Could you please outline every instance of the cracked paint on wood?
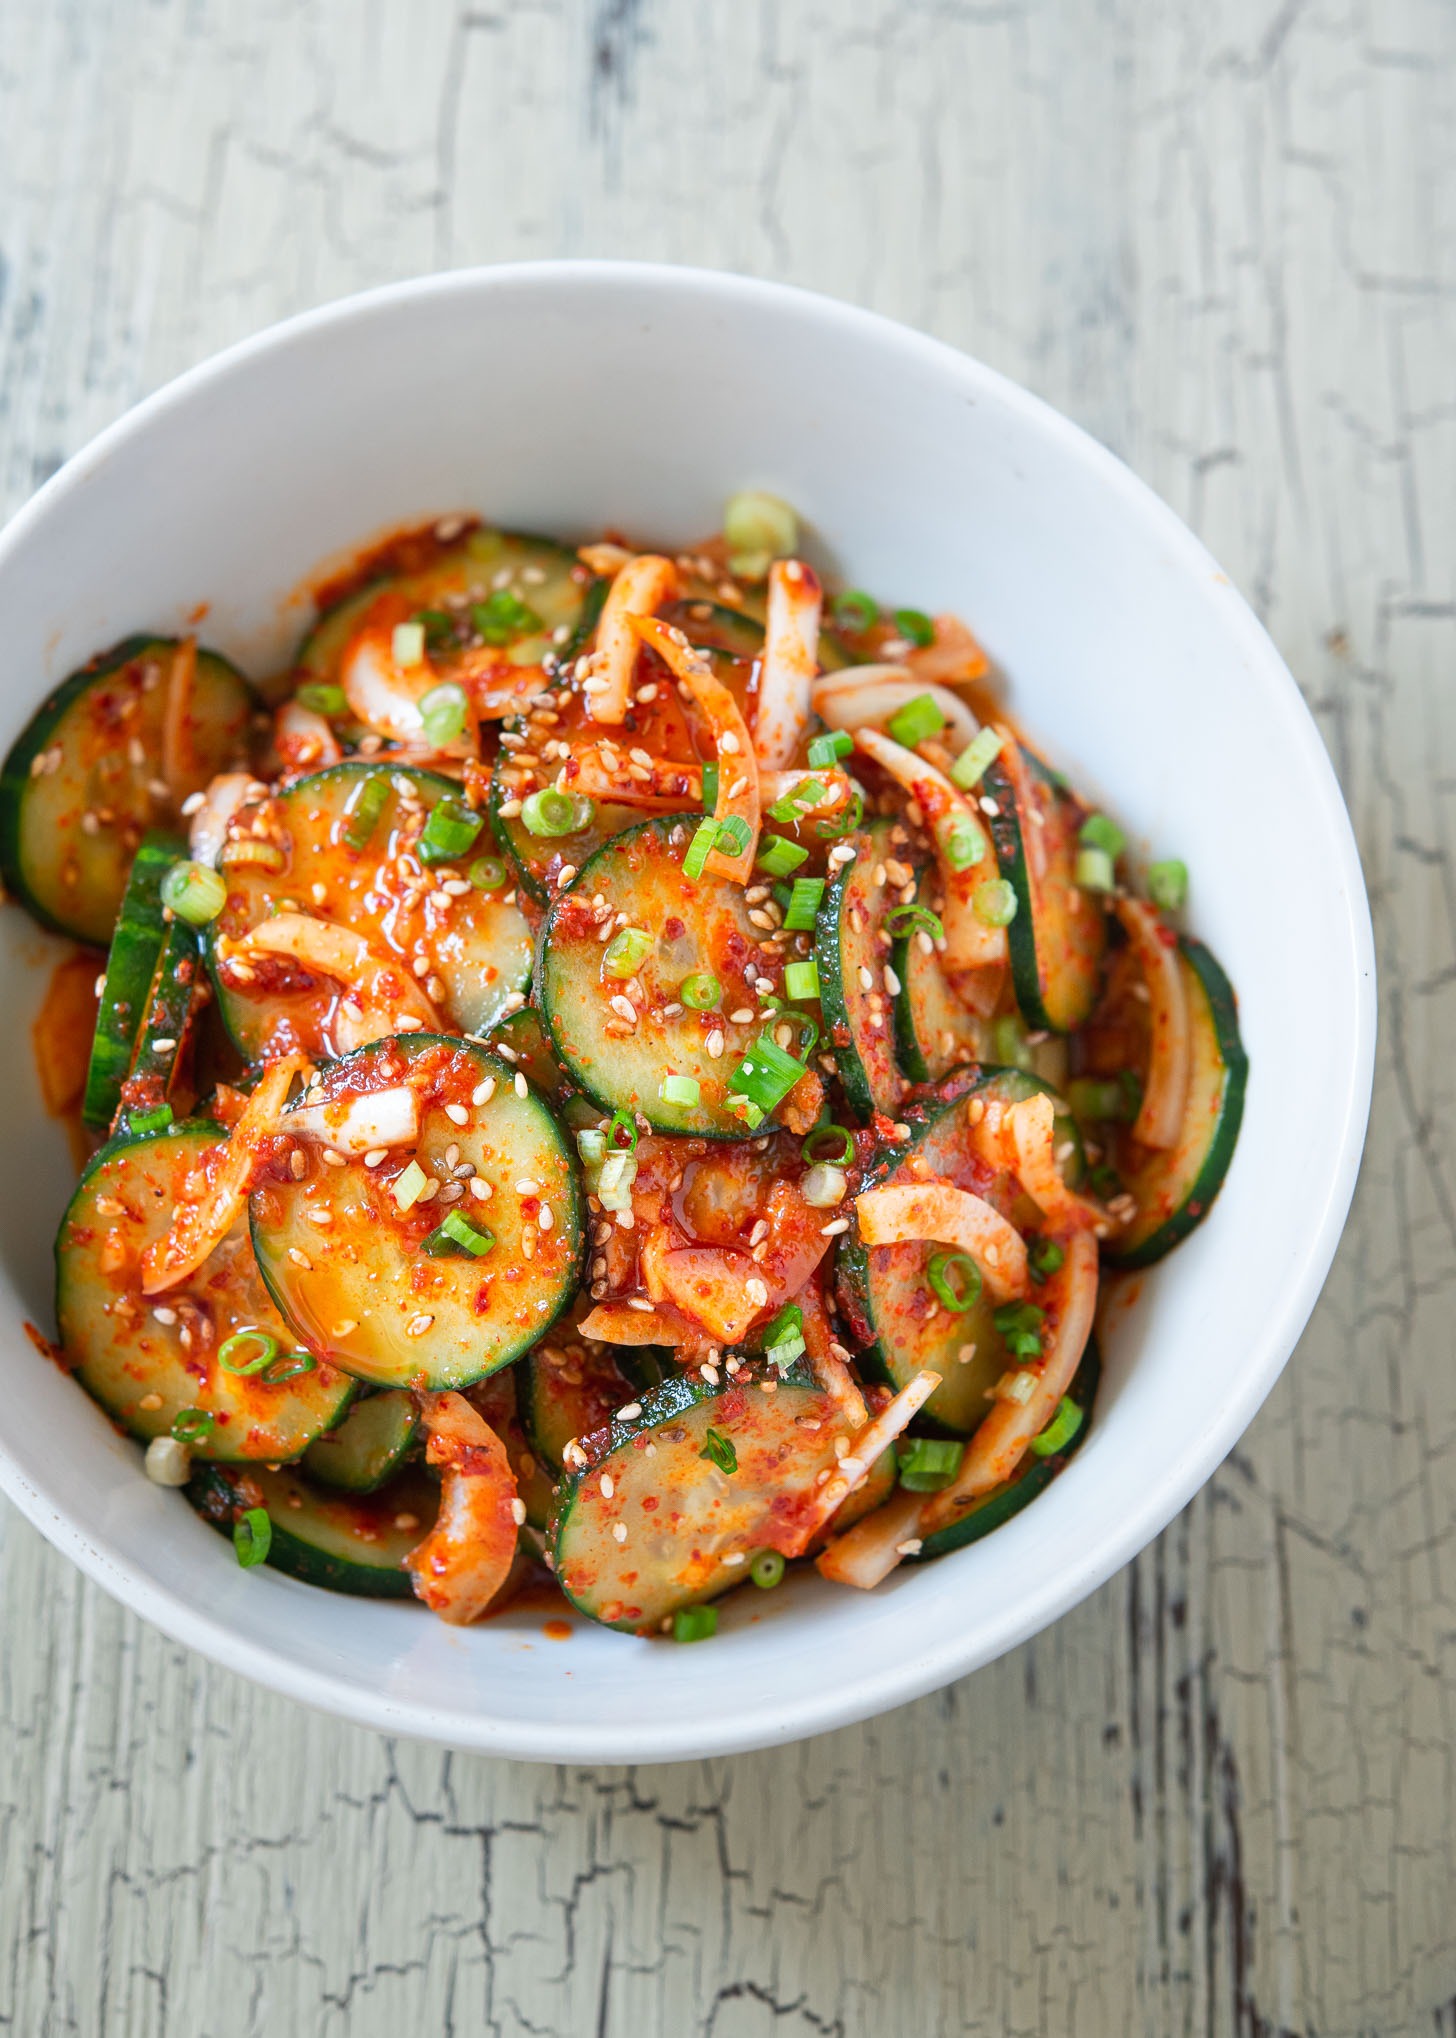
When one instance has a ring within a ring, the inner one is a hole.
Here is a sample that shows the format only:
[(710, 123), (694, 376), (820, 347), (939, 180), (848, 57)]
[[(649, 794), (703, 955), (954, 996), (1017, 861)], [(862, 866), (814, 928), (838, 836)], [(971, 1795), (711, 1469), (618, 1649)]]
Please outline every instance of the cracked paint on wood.
[(1456, 1377), (1449, 1330), (1456, 1289), (1456, 150), (1456, 15), (1439, 0), (789, 0), (730, 8), (704, 0), (253, 0), (0, 0), (0, 501), (8, 512), (96, 429), (175, 371), (279, 316), (389, 277), (474, 261), (585, 253), (696, 261), (799, 281), (921, 324), (1026, 382), (1109, 442), (1193, 524), (1256, 604), (1307, 693), (1351, 801), (1373, 896), (1382, 976), (1382, 1048), (1369, 1153), (1347, 1241), (1292, 1368), (1236, 1453), (1158, 1545), (1052, 1631), (961, 1685), (874, 1723), (732, 1763), (600, 1772), (515, 1767), (388, 1742), (305, 1714), (184, 1653), (101, 1597), (9, 1510), (0, 1509), (0, 2031), (161, 2038), (448, 2033), (876, 2038), (891, 2033), (1456, 2034), (1456, 1486)]

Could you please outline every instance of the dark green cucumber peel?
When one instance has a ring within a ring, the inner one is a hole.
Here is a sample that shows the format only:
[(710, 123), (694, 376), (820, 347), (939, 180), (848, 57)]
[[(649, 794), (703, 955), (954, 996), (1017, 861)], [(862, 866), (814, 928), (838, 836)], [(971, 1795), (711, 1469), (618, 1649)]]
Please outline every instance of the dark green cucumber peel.
[(197, 931), (186, 922), (174, 916), (165, 933), (131, 1070), (123, 1089), (125, 1115), (129, 1118), (146, 1113), (170, 1099), (203, 969)]
[[(873, 892), (873, 870), (894, 852), (888, 839), (893, 822), (881, 819), (850, 837), (855, 859), (840, 865), (828, 880), (817, 915), (814, 948), (826, 1042), (835, 1057), (842, 1086), (853, 1112), (865, 1123), (879, 1110), (890, 1116), (898, 1107), (899, 1078), (893, 1054), (894, 1024), (886, 994), (886, 1020), (873, 1042), (858, 1010), (865, 996), (856, 975), (861, 966), (868, 968), (883, 994), (883, 969), (891, 949), (877, 950), (875, 938), (884, 913), (892, 908), (892, 895), (882, 886), (878, 910), (867, 900), (867, 889)], [(850, 908), (864, 899), (865, 926), (856, 934), (849, 917)], [(863, 1050), (872, 1045), (877, 1052), (867, 1066)]]
[(129, 1074), (167, 930), (160, 895), (161, 883), (174, 862), (187, 853), (180, 839), (149, 833), (140, 844), (124, 893), (106, 967), (82, 1110), (83, 1122), (99, 1130), (110, 1126), (120, 1102), (122, 1083)]
[(519, 1398), (520, 1412), (533, 1452), (556, 1475), (562, 1471), (565, 1445), (606, 1425), (620, 1407), (631, 1404), (636, 1389), (617, 1364), (614, 1353), (607, 1347), (586, 1348), (580, 1361), (543, 1340), (522, 1363)]
[[(981, 798), (990, 800), (998, 811), (985, 817), (1003, 879), (1012, 885), (1018, 907), (1006, 931), (1013, 986), (1024, 1019), (1031, 1029), (1070, 1033), (1089, 1016), (1100, 988), (1105, 918), (1091, 893), (1083, 891), (1072, 880), (1081, 810), (1035, 754), (1023, 748), (1020, 754), (1026, 777), (1053, 792), (1050, 810), (1057, 825), (1042, 828), (1049, 864), (1043, 880), (1033, 880), (1023, 837), (1023, 823), (1013, 781), (999, 757), (988, 766), (981, 782)], [(1065, 925), (1073, 909), (1079, 918), (1095, 913), (1099, 934), (1088, 956), (1074, 955)]]
[[(331, 1493), (311, 1485), (296, 1471), (250, 1468), (245, 1475), (208, 1465), (195, 1470), (186, 1495), (202, 1518), (228, 1538), (258, 1492), (269, 1519), (271, 1534), (266, 1564), (304, 1583), (355, 1596), (410, 1599), (414, 1591), (403, 1558), (428, 1534), (438, 1508), (438, 1486), (422, 1473), (406, 1473), (373, 1495)], [(414, 1525), (399, 1528), (401, 1518)]]
[(392, 1389), (369, 1395), (351, 1404), (341, 1423), (310, 1445), (302, 1461), (305, 1472), (329, 1488), (352, 1493), (373, 1493), (397, 1472), (417, 1442), (421, 1430), (416, 1398), (408, 1390)]

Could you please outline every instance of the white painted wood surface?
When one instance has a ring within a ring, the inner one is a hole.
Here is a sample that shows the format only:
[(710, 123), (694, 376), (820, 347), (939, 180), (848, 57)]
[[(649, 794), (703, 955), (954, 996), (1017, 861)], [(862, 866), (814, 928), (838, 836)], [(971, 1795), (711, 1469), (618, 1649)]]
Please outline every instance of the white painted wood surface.
[(667, 1770), (549, 1772), (391, 1745), (268, 1698), (140, 1627), (0, 1508), (0, 2030), (152, 2038), (418, 2032), (748, 2038), (950, 2033), (1456, 2033), (1456, 1507), (1456, 1380), (1451, 1331), (1456, 1269), (1456, 12), (1439, 0), (479, 0), (0, 0), (0, 500), (7, 511), (104, 422), (175, 371), (280, 315), (370, 283), (438, 266), (578, 252), (700, 261), (803, 282), (919, 323), (1021, 378), (1121, 451), (1201, 532), (1268, 621), (1317, 713), (1353, 804), (1375, 905), (1383, 981), (1381, 1066), (1367, 1167), (1336, 1274), (1286, 1378), (1234, 1458), (1156, 1547), (1051, 1633), (955, 1689), (870, 1725), (769, 1755)]

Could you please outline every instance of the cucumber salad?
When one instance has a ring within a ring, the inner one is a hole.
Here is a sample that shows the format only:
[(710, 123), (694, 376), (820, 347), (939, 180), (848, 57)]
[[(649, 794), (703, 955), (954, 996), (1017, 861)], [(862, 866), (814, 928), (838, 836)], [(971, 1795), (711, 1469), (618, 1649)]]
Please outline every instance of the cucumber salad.
[(786, 504), (754, 492), (732, 499), (719, 534), (684, 555), (638, 551), (613, 536), (575, 548), (453, 517), (377, 548), (331, 590), (289, 673), (258, 685), (192, 638), (131, 637), (59, 686), (10, 750), (0, 785), (0, 862), (11, 898), (79, 948), (57, 972), (36, 1036), (47, 1103), (70, 1116), (82, 1172), (56, 1237), (56, 1358), (249, 1567), (266, 1563), (320, 1588), (421, 1600), (448, 1622), (469, 1623), (551, 1577), (575, 1611), (608, 1627), (687, 1642), (713, 1635), (723, 1594), (773, 1590), (797, 1562), (859, 1589), (985, 1536), (1037, 1497), (1085, 1442), (1097, 1395), (1099, 1279), (1156, 1262), (1209, 1213), (1235, 1147), (1247, 1074), (1231, 988), (1213, 955), (1181, 926), (1189, 873), (1174, 857), (1134, 864), (1117, 821), (1091, 808), (1000, 710), (985, 655), (963, 622), (820, 586)]

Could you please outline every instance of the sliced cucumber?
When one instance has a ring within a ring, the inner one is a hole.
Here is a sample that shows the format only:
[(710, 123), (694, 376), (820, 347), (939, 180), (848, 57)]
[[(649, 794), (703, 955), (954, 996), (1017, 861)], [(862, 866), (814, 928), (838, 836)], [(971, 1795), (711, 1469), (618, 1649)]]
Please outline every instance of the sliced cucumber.
[(525, 1423), (536, 1453), (556, 1474), (562, 1471), (564, 1446), (606, 1426), (618, 1409), (632, 1402), (637, 1390), (624, 1374), (611, 1348), (575, 1340), (561, 1343), (543, 1342), (524, 1363), (521, 1398)]
[(1018, 909), (1007, 930), (1013, 983), (1022, 1014), (1030, 1027), (1070, 1033), (1087, 1019), (1098, 997), (1107, 935), (1105, 914), (1095, 894), (1075, 883), (1079, 830), (1086, 811), (1061, 788), (1035, 754), (1019, 746), (992, 762), (983, 777), (983, 796), (998, 810), (987, 817), (1002, 875), (1014, 888)]
[[(985, 1288), (967, 1311), (956, 1313), (943, 1306), (926, 1278), (929, 1261), (942, 1248), (924, 1241), (865, 1249), (854, 1223), (840, 1241), (835, 1270), (837, 1290), (865, 1376), (901, 1389), (923, 1367), (939, 1372), (942, 1382), (923, 1407), (924, 1422), (954, 1435), (968, 1435), (988, 1410), (987, 1395), (1011, 1361), (994, 1321), (995, 1304)], [(1038, 1212), (1010, 1183), (988, 1184), (964, 1107), (971, 1096), (1011, 1103), (1048, 1088), (1035, 1077), (1017, 1069), (967, 1073), (948, 1079), (935, 1094), (904, 1112), (913, 1134), (910, 1143), (896, 1146), (862, 1184), (867, 1188), (935, 1176), (991, 1198), (1019, 1226), (1034, 1224)], [(1076, 1136), (1070, 1119), (1058, 1119), (1059, 1146)]]
[(167, 926), (131, 1071), (122, 1087), (123, 1106), (128, 1123), (166, 1103), (172, 1105), (181, 1117), (181, 1084), (185, 1067), (189, 1065), (189, 1026), (203, 971), (196, 929), (176, 917)]
[[(559, 873), (569, 866), (578, 872), (608, 841), (640, 821), (642, 809), (611, 801), (595, 801), (583, 826), (564, 836), (539, 837), (532, 834), (518, 814), (505, 815), (503, 805), (518, 800), (522, 789), (504, 753), (492, 776), (488, 810), (492, 833), (511, 865), (521, 889), (539, 906), (548, 905), (558, 889)], [(529, 782), (533, 789), (538, 782), (538, 775), (532, 771)]]
[(9, 889), (42, 924), (103, 948), (110, 941), (138, 845), (146, 830), (175, 817), (174, 804), (240, 758), (245, 751), (254, 699), (248, 684), (227, 661), (210, 652), (197, 652), (194, 690), (185, 730), (189, 764), (178, 786), (158, 791), (170, 668), (177, 645), (170, 639), (134, 636), (64, 682), (48, 699), (13, 744), (0, 775), (0, 870)]
[(295, 1458), (341, 1417), (355, 1389), (348, 1376), (324, 1362), (275, 1385), (223, 1369), (216, 1354), (233, 1332), (255, 1328), (276, 1340), (281, 1360), (298, 1344), (274, 1309), (258, 1276), (245, 1227), (239, 1226), (188, 1281), (153, 1298), (142, 1295), (140, 1259), (148, 1244), (165, 1235), (188, 1175), (225, 1134), (219, 1125), (195, 1122), (161, 1132), (115, 1140), (94, 1158), (73, 1195), (56, 1240), (57, 1316), (62, 1349), (84, 1388), (131, 1434), (144, 1440), (168, 1434), (182, 1410), (200, 1410), (213, 1419), (210, 1433), (189, 1441), (195, 1455), (211, 1460), (278, 1462)]
[(919, 1562), (941, 1557), (980, 1539), (1001, 1526), (1043, 1492), (1077, 1452), (1089, 1432), (1100, 1373), (1100, 1358), (1095, 1333), (1089, 1340), (1067, 1396), (1083, 1413), (1083, 1421), (1063, 1450), (1042, 1458), (1029, 1451), (1012, 1479), (974, 1500), (958, 1521), (926, 1537), (912, 1559)]
[(356, 1493), (373, 1493), (398, 1471), (419, 1438), (420, 1422), (415, 1397), (406, 1390), (394, 1388), (358, 1400), (349, 1408), (340, 1424), (310, 1445), (302, 1463), (307, 1474), (329, 1488)]
[[(911, 1083), (939, 1082), (952, 1068), (990, 1059), (991, 1024), (971, 1013), (956, 995), (941, 966), (929, 928), (922, 922), (913, 922), (895, 939), (891, 963), (901, 987), (894, 1005), (896, 1050), (902, 1072)], [(940, 886), (932, 866), (921, 874), (915, 902), (929, 912), (939, 912)]]
[(899, 825), (883, 819), (849, 838), (855, 859), (842, 865), (828, 881), (818, 913), (815, 948), (825, 1029), (850, 1106), (860, 1119), (868, 1121), (877, 1111), (892, 1118), (898, 1111), (904, 1085), (896, 1064), (893, 997), (884, 976), (891, 963), (892, 941), (882, 922), (898, 898), (885, 873), (885, 861), (904, 852), (890, 841), (892, 832), (905, 833)]
[[(606, 1109), (640, 1113), (658, 1131), (728, 1138), (746, 1137), (750, 1128), (731, 1107), (730, 1078), (761, 1029), (755, 983), (762, 976), (778, 985), (782, 964), (766, 959), (740, 885), (707, 875), (691, 881), (683, 873), (683, 859), (699, 814), (641, 822), (600, 849), (553, 904), (542, 927), (537, 965), (537, 996), (557, 1055), (571, 1079)], [(618, 915), (654, 940), (631, 980), (607, 975), (604, 932)], [(711, 973), (722, 987), (721, 1005), (710, 1012), (685, 1008), (679, 996), (684, 978)], [(670, 1074), (697, 1082), (698, 1103), (670, 1102), (662, 1096), (662, 1082)], [(638, 1014), (634, 1025), (609, 1000), (624, 999)], [(731, 1018), (742, 1010), (755, 1014), (752, 1023)]]
[(1204, 945), (1185, 936), (1180, 942), (1180, 962), (1190, 1016), (1191, 1078), (1182, 1132), (1176, 1146), (1160, 1153), (1138, 1146), (1126, 1128), (1114, 1133), (1114, 1160), (1124, 1187), (1137, 1202), (1136, 1216), (1106, 1249), (1109, 1262), (1125, 1268), (1147, 1267), (1162, 1257), (1201, 1223), (1220, 1190), (1233, 1156), (1242, 1116), (1249, 1063), (1240, 1036), (1234, 992), (1217, 960)]
[[(424, 957), (443, 1019), (464, 1031), (479, 1033), (497, 1021), (508, 998), (529, 981), (532, 942), (529, 926), (515, 906), (473, 887), (456, 897), (441, 888), (462, 875), (456, 866), (439, 866), (421, 876), (415, 852), (430, 813), (444, 797), (461, 800), (460, 786), (446, 777), (419, 769), (346, 762), (299, 781), (258, 806), (282, 867), (241, 860), (252, 837), (223, 851), (222, 869), (229, 886), (226, 907), (206, 933), (206, 949), (224, 1024), (239, 1051), (252, 1062), (300, 1045), (312, 1053), (329, 1053), (340, 986), (282, 958), (233, 956), (231, 947), (278, 910), (302, 911), (350, 928), (406, 967)], [(364, 820), (374, 785), (384, 788), (383, 803), (365, 839)], [(347, 839), (352, 829), (364, 843), (356, 850)]]
[(300, 683), (337, 683), (345, 651), (368, 611), (388, 583), (386, 577), (375, 577), (327, 607), (319, 616), (300, 646), (294, 661), (295, 678)]
[[(473, 1043), (434, 1035), (410, 1034), (372, 1044), (321, 1069), (308, 1101), (328, 1102), (408, 1085), (419, 1099), (420, 1130), (415, 1150), (396, 1148), (373, 1170), (356, 1158), (341, 1166), (309, 1165), (303, 1179), (265, 1180), (251, 1195), (252, 1234), (261, 1272), (279, 1308), (304, 1340), (329, 1350), (336, 1364), (376, 1385), (437, 1389), (461, 1387), (506, 1366), (543, 1336), (576, 1292), (583, 1238), (576, 1158), (539, 1094), (518, 1095), (512, 1067)], [(411, 1166), (451, 1189), (478, 1178), (491, 1188), (487, 1201), (467, 1192), (449, 1200), (437, 1192), (401, 1211), (396, 1188)], [(426, 1252), (425, 1245), (451, 1211), (494, 1242), (480, 1255), (445, 1241)]]
[(538, 1011), (528, 1006), (497, 1023), (490, 1031), (488, 1042), (492, 1050), (525, 1074), (528, 1080), (555, 1104), (562, 1099), (568, 1088), (553, 1054), (549, 1035)]
[(320, 1489), (295, 1470), (232, 1472), (210, 1466), (194, 1475), (187, 1494), (201, 1516), (229, 1537), (241, 1515), (260, 1505), (267, 1511), (271, 1532), (266, 1563), (305, 1583), (357, 1596), (411, 1598), (414, 1590), (403, 1560), (431, 1530), (439, 1505), (439, 1486), (422, 1472), (407, 1472), (372, 1494), (348, 1494)]
[(683, 632), (694, 646), (708, 653), (720, 676), (729, 678), (733, 666), (748, 666), (763, 656), (764, 628), (762, 622), (752, 615), (720, 603), (695, 600), (681, 600), (666, 605), (661, 612), (663, 619)]
[(153, 833), (143, 838), (129, 874), (112, 939), (103, 983), (82, 1111), (84, 1123), (102, 1129), (110, 1126), (120, 1102), (122, 1084), (130, 1071), (167, 929), (159, 891), (164, 876), (186, 849), (179, 839)]
[[(764, 1394), (757, 1385), (710, 1388), (695, 1376), (680, 1376), (643, 1397), (639, 1417), (613, 1421), (589, 1467), (566, 1477), (558, 1487), (553, 1541), (555, 1575), (570, 1600), (588, 1617), (621, 1630), (652, 1630), (681, 1607), (715, 1597), (747, 1577), (746, 1562), (730, 1565), (723, 1560), (781, 1546), (795, 1548), (802, 1511), (817, 1489), (818, 1475), (836, 1465), (835, 1440), (848, 1434), (835, 1404), (803, 1368), (785, 1372), (774, 1394)], [(737, 1467), (731, 1474), (719, 1468), (708, 1443), (709, 1429), (732, 1445)]]

